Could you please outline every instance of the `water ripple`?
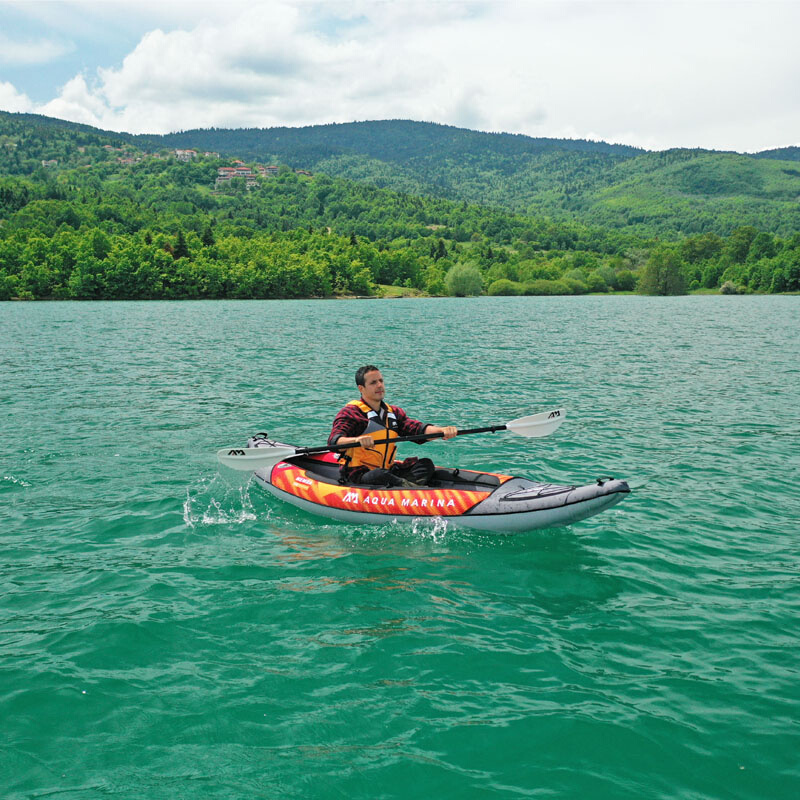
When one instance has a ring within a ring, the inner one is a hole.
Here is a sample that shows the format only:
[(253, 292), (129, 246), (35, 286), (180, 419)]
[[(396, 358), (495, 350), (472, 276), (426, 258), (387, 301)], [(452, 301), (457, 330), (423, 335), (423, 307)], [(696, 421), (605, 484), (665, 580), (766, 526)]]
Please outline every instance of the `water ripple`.
[[(797, 623), (800, 607), (796, 522), (800, 517), (797, 399), (800, 394), (799, 308), (794, 297), (581, 298), (361, 301), (356, 308), (375, 333), (367, 342), (335, 333), (354, 304), (320, 302), (0, 304), (4, 373), (0, 396), (5, 442), (0, 469), (0, 652), (2, 659), (0, 781), (6, 797), (102, 798), (393, 797), (793, 798), (799, 792)], [(278, 502), (243, 477), (217, 470), (212, 453), (261, 429), (299, 445), (324, 443), (332, 414), (353, 395), (352, 372), (361, 361), (382, 365), (394, 401), (429, 421), (475, 427), (564, 404), (570, 415), (558, 433), (540, 441), (499, 434), (426, 444), (435, 461), (575, 483), (615, 474), (636, 488), (622, 505), (573, 527), (510, 538), (461, 529), (438, 520), (360, 527), (320, 519)]]

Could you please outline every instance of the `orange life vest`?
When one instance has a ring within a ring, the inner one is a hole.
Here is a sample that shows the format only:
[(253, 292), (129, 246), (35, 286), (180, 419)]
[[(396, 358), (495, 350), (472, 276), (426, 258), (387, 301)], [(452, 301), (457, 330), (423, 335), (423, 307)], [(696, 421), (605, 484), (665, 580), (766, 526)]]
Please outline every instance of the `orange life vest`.
[[(392, 443), (375, 444), (373, 448), (356, 447), (345, 450), (340, 457), (340, 463), (346, 464), (350, 469), (365, 466), (370, 469), (381, 468), (387, 469), (393, 464), (396, 451), (396, 445)], [(385, 422), (381, 422), (380, 415), (361, 400), (355, 400), (348, 403), (357, 407), (367, 415), (367, 426), (361, 435), (370, 434), (375, 440), (388, 439), (394, 439), (398, 437), (397, 429), (398, 425), (396, 416), (391, 405), (386, 404), (386, 411)]]

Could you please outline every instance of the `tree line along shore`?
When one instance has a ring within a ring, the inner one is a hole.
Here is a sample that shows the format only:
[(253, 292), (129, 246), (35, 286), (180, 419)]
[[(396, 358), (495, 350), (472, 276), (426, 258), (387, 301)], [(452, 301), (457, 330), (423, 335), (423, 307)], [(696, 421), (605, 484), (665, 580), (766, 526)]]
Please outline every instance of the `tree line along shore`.
[(138, 159), (85, 136), (58, 139), (60, 159), (25, 159), (25, 147), (37, 155), (47, 152), (40, 140), (17, 138), (14, 149), (0, 135), (0, 300), (112, 299), (295, 298), (412, 294), (445, 295), (561, 295), (626, 292), (666, 295), (696, 291), (734, 293), (800, 292), (800, 233), (781, 236), (744, 224), (724, 236), (712, 231), (668, 239), (449, 200), (405, 193), (280, 165), (247, 164), (253, 179), (233, 173), (234, 160), (199, 154), (183, 161), (166, 152), (162, 157)]

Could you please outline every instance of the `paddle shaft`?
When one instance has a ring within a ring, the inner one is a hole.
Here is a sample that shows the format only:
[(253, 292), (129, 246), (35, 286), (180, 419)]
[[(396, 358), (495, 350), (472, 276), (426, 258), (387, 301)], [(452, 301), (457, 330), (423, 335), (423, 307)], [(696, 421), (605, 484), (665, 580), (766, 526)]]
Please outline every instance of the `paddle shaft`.
[[(363, 446), (361, 441), (357, 440), (346, 444), (299, 448), (276, 444), (272, 447), (234, 448), (223, 448), (217, 452), (218, 459), (228, 467), (241, 471), (246, 471), (270, 467), (278, 463), (298, 456), (320, 454), (328, 452), (339, 452), (352, 448)], [(526, 438), (538, 438), (549, 435), (563, 423), (566, 413), (565, 409), (555, 409), (523, 417), (500, 424), (456, 431), (456, 436), (501, 431), (506, 430)], [(420, 443), (431, 439), (444, 438), (444, 432), (437, 432), (374, 440), (374, 444), (382, 445), (410, 441)]]
[[(434, 433), (373, 440), (374, 445), (407, 442), (417, 442), (440, 438), (445, 435), (441, 432)], [(353, 442), (348, 444), (302, 448), (296, 448), (296, 455), (309, 455), (360, 447), (360, 442)], [(456, 436), (490, 432), (495, 432), (508, 429), (505, 424), (486, 427), (470, 429), (458, 430)]]

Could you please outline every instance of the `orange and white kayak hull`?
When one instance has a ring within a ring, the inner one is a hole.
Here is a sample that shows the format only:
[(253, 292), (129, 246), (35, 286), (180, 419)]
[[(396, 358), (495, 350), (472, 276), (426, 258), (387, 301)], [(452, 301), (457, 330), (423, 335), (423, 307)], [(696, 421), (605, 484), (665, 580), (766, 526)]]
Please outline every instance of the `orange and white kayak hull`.
[(568, 486), (537, 482), (525, 478), (455, 469), (437, 469), (433, 485), (410, 488), (339, 484), (337, 459), (333, 453), (305, 456), (282, 461), (269, 469), (256, 470), (254, 476), (257, 482), (276, 497), (311, 513), (355, 524), (380, 524), (393, 520), (410, 522), (439, 517), (461, 526), (503, 533), (512, 533), (567, 525), (594, 515), (618, 503), (631, 490), (623, 480), (606, 479), (582, 486)]

